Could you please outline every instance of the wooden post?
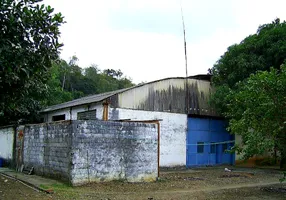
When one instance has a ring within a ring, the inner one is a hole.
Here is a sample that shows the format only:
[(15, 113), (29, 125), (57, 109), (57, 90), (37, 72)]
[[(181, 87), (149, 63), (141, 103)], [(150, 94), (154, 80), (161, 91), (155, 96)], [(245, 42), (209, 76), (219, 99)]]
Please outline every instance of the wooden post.
[(103, 120), (106, 121), (108, 120), (108, 102), (104, 102), (103, 105)]
[(157, 148), (157, 152), (158, 156), (157, 154), (158, 159), (157, 163), (158, 167), (158, 177), (160, 177), (160, 124), (159, 120), (156, 124), (158, 125), (158, 143), (157, 141), (158, 145)]

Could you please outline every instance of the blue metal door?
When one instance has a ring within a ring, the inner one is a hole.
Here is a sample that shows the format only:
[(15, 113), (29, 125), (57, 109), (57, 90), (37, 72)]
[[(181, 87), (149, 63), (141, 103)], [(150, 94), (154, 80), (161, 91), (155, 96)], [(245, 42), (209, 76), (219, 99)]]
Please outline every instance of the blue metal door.
[(187, 159), (186, 157), (188, 167), (193, 166), (211, 165), (222, 164), (234, 164), (234, 155), (225, 151), (228, 150), (233, 146), (234, 136), (229, 134), (226, 130), (226, 123), (222, 120), (206, 118), (192, 118), (188, 118), (188, 123), (187, 146)]

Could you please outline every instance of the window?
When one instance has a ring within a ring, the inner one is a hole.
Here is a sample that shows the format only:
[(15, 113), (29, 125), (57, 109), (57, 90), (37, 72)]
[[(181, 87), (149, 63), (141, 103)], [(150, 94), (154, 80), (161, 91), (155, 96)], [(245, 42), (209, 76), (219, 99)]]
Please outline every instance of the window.
[(216, 146), (215, 142), (211, 142), (210, 149), (210, 153), (213, 153), (211, 154), (216, 153)]
[(44, 117), (42, 117), (39, 119), (39, 123), (44, 123), (45, 121)]
[(228, 150), (228, 146), (227, 143), (225, 143), (222, 145), (222, 149), (223, 153), (228, 153), (226, 151)]
[(204, 142), (197, 142), (197, 153), (204, 153)]
[(65, 114), (61, 115), (56, 115), (52, 117), (52, 121), (58, 121), (65, 120)]
[(77, 115), (77, 119), (80, 120), (94, 120), (98, 119), (96, 117), (96, 110), (92, 110), (90, 111), (78, 112)]

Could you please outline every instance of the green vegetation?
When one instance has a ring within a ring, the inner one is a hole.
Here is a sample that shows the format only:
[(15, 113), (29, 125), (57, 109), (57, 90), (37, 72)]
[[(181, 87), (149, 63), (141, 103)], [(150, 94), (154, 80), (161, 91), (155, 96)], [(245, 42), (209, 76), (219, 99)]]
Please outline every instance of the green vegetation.
[(42, 184), (41, 183), (40, 188), (45, 190), (49, 189), (56, 190), (67, 190), (71, 189), (72, 191), (72, 187), (67, 184), (63, 183), (59, 184), (55, 184), (47, 185)]
[(268, 152), (278, 151), (278, 155), (281, 155), (281, 161), (280, 168), (286, 168), (286, 84), (286, 67), (285, 63), (286, 53), (286, 23), (276, 19), (274, 22), (260, 26), (256, 34), (246, 37), (240, 44), (236, 44), (228, 48), (228, 50), (213, 67), (209, 72), (213, 75), (212, 82), (216, 87), (216, 91), (212, 97), (211, 104), (223, 115), (229, 120), (229, 129), (231, 133), (242, 135), (244, 145), (242, 149), (235, 148), (244, 154), (246, 159), (255, 155), (261, 155)]
[(41, 101), (46, 92), (45, 82), (49, 79), (47, 72), (52, 65), (52, 60), (58, 59), (59, 50), (62, 45), (58, 40), (60, 33), (59, 28), (65, 21), (60, 13), (54, 13), (54, 9), (49, 6), (41, 4), (42, 0), (1, 0), (0, 3), (0, 76), (0, 125), (14, 123), (21, 119), (31, 120), (36, 116), (37, 112), (41, 107)]
[(123, 76), (123, 74), (120, 70), (108, 69), (101, 71), (96, 64), (84, 69), (78, 66), (77, 63), (78, 60), (74, 55), (69, 62), (61, 60), (54, 62), (49, 72), (50, 78), (47, 83), (48, 87), (48, 97), (42, 103), (47, 106), (61, 103), (78, 98), (93, 94), (97, 94), (105, 92), (112, 91), (125, 88), (130, 87), (134, 85), (131, 80)]
[(281, 172), (283, 173), (283, 177), (278, 180), (282, 183), (286, 181), (286, 171), (283, 171), (285, 172)]

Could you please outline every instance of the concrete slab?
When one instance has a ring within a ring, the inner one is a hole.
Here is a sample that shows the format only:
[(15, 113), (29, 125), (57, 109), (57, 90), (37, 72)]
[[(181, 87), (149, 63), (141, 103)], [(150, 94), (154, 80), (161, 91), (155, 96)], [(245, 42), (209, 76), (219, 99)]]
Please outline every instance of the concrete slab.
[(53, 192), (53, 188), (54, 186), (65, 185), (65, 184), (61, 182), (56, 180), (43, 177), (36, 175), (29, 175), (19, 172), (16, 171), (12, 169), (6, 168), (0, 168), (0, 174), (1, 174), (8, 177), (19, 180), (19, 181), (31, 186), (39, 190), (49, 193)]

